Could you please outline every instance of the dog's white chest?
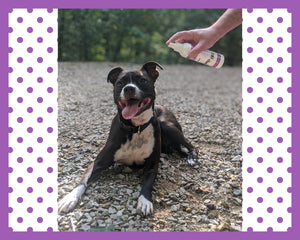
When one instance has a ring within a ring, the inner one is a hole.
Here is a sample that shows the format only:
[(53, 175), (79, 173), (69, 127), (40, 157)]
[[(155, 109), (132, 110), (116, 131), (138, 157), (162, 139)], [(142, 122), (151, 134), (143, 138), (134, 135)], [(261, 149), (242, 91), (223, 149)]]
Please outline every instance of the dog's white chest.
[(153, 126), (150, 124), (149, 126), (140, 133), (134, 133), (131, 140), (127, 139), (127, 141), (123, 144), (122, 144), (120, 149), (115, 153), (114, 157), (114, 161), (119, 162), (121, 162), (130, 165), (134, 163), (139, 164), (143, 164), (145, 160), (145, 159), (149, 157), (153, 151), (154, 143), (155, 143)]

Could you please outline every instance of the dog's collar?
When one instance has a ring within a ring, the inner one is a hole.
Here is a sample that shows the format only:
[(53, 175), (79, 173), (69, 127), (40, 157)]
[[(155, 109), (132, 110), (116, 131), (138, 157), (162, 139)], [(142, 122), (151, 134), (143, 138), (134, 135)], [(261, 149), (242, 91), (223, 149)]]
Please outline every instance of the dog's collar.
[(135, 133), (139, 133), (139, 134), (149, 126), (154, 120), (154, 116), (152, 116), (150, 120), (146, 123), (142, 125), (138, 126), (130, 125), (126, 124), (119, 118), (120, 123), (122, 128), (126, 130), (127, 131), (131, 132), (132, 134)]

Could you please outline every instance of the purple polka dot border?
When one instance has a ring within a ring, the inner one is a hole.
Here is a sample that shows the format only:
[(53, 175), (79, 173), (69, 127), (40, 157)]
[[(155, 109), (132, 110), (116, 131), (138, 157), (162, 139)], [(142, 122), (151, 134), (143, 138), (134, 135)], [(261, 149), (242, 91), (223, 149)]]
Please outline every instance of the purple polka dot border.
[(57, 139), (58, 135), (57, 130), (57, 94), (57, 22), (58, 14), (56, 9), (50, 12), (46, 9), (14, 9), (9, 15), (9, 115), (9, 210), (9, 227), (15, 231), (46, 231), (50, 228), (57, 232)]
[(291, 46), (291, 14), (285, 9), (273, 9), (269, 11), (265, 9), (252, 9), (252, 11), (243, 10), (243, 231), (282, 231), (286, 231), (292, 226), (291, 221), (291, 170), (291, 114), (292, 110), (291, 105)]

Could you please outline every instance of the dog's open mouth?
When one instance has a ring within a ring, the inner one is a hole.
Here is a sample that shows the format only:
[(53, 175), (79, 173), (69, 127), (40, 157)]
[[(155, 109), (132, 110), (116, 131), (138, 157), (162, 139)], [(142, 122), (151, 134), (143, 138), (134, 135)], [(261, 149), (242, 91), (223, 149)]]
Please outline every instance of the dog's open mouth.
[(138, 114), (142, 112), (150, 103), (151, 102), (151, 98), (146, 98), (142, 99), (132, 99), (121, 101), (118, 102), (120, 107), (122, 108), (122, 114), (123, 118), (128, 120), (133, 118), (134, 117)]

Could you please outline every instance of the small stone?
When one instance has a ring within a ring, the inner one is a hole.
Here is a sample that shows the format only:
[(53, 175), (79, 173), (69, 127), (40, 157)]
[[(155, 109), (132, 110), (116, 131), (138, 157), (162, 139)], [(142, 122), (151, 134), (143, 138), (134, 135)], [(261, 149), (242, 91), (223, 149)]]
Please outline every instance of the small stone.
[(213, 211), (209, 211), (208, 216), (211, 220), (212, 219), (218, 218), (218, 214), (219, 214), (217, 210), (211, 210)]
[(123, 170), (123, 173), (132, 173), (132, 169), (131, 168), (126, 166)]
[(110, 207), (109, 206), (108, 212), (109, 214), (113, 214), (117, 212), (114, 208)]
[(242, 191), (238, 189), (237, 189), (233, 191), (233, 193), (235, 196), (239, 196), (242, 195)]
[(171, 212), (175, 212), (179, 210), (180, 207), (177, 205), (172, 205), (171, 208)]

